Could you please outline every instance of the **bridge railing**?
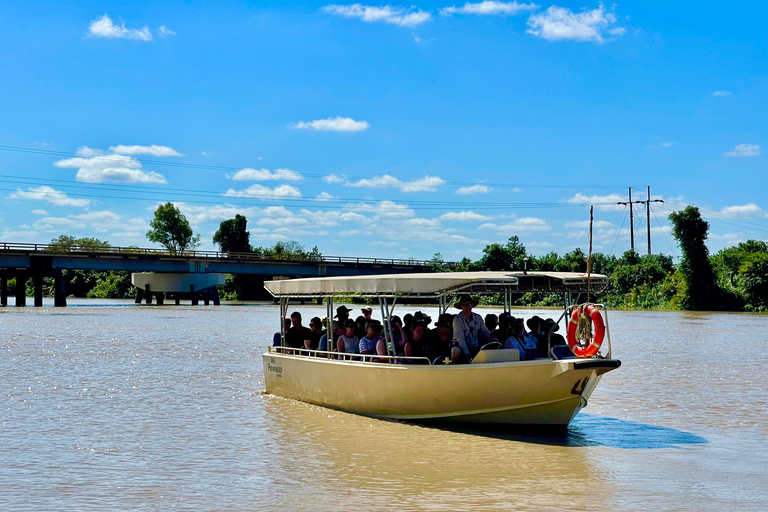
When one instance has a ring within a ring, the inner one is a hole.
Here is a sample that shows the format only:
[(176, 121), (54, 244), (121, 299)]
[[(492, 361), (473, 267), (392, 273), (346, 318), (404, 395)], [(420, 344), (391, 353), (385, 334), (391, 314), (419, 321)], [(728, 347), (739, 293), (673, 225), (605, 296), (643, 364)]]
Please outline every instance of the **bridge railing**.
[(221, 259), (245, 261), (267, 261), (341, 263), (376, 264), (408, 266), (421, 266), (428, 267), (432, 265), (432, 261), (428, 260), (335, 256), (325, 256), (304, 258), (292, 256), (278, 257), (256, 253), (246, 253), (188, 250), (175, 254), (165, 249), (131, 247), (79, 245), (73, 244), (48, 244), (0, 242), (0, 252), (18, 252), (42, 254), (77, 254), (100, 255), (149, 256), (158, 256), (203, 259)]

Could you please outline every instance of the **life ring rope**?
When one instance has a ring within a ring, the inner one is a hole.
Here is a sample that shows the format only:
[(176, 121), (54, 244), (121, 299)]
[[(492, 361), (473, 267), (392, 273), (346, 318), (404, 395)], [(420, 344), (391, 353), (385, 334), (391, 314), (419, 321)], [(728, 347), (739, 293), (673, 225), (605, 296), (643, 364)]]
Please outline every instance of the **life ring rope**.
[(605, 334), (605, 324), (602, 316), (598, 308), (594, 304), (588, 303), (574, 308), (569, 320), (567, 328), (567, 342), (570, 349), (577, 357), (584, 358), (592, 357), (597, 354), (602, 344)]

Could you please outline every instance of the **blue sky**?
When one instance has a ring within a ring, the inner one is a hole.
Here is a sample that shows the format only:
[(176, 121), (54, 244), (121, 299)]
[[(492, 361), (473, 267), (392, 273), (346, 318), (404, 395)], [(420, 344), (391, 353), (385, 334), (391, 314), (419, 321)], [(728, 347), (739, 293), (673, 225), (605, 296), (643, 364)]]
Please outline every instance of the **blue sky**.
[[(751, 238), (768, 240), (768, 175), (766, 171), (767, 10), (762, 3), (702, 4), (698, 2), (540, 3), (499, 2), (383, 4), (132, 1), (128, 2), (3, 2), (0, 30), (0, 242), (45, 242), (61, 234), (98, 237), (117, 245), (152, 246), (143, 236), (158, 202), (176, 202), (203, 238), (201, 249), (213, 249), (211, 238), (220, 221), (240, 213), (247, 216), (254, 246), (292, 239), (326, 254), (426, 258), (439, 251), (446, 259), (477, 258), (486, 244), (517, 235), (534, 254), (586, 248), (589, 204), (596, 205), (595, 250), (619, 254), (630, 247), (627, 208), (616, 205), (633, 186), (633, 199), (645, 199), (647, 184), (664, 204), (654, 204), (651, 225), (655, 251), (678, 254), (665, 217), (672, 211), (695, 203), (711, 224), (712, 251)], [(645, 216), (637, 216), (636, 247), (645, 252)]]

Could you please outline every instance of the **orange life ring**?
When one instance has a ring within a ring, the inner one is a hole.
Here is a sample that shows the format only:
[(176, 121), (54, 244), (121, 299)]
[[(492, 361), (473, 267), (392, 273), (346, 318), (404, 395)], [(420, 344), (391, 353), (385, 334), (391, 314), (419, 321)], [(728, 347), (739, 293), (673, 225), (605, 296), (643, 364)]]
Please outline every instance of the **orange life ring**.
[[(592, 357), (598, 353), (604, 338), (605, 332), (605, 325), (602, 316), (597, 308), (592, 304), (585, 304), (574, 309), (568, 324), (567, 331), (567, 342), (570, 349), (577, 357), (584, 358)], [(594, 332), (593, 337), (588, 345), (584, 346), (580, 345), (576, 339), (576, 333), (579, 320), (582, 312), (594, 327)]]

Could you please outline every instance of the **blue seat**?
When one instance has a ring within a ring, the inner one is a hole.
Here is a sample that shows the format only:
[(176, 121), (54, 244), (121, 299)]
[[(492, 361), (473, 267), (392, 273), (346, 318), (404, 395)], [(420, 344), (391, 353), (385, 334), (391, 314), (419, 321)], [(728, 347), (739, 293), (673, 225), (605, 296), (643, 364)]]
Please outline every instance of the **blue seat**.
[(557, 360), (564, 359), (575, 359), (576, 357), (567, 345), (558, 345), (550, 347), (550, 352), (553, 358)]

